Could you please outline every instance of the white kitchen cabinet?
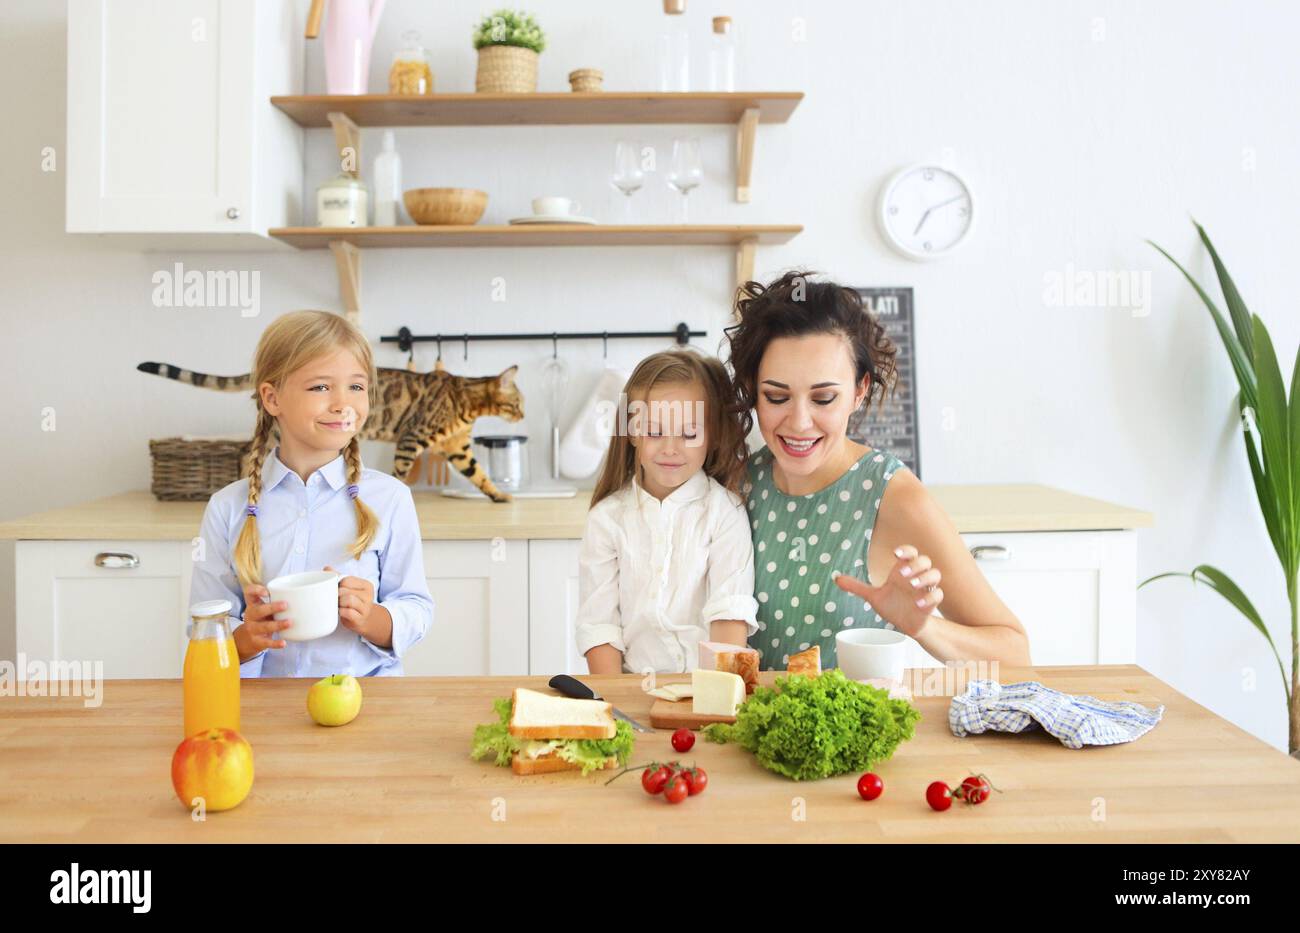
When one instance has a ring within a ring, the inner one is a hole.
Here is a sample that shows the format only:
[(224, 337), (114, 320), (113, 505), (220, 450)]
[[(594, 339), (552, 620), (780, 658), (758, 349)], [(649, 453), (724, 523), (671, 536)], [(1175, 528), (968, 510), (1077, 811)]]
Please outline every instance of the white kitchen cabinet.
[(22, 541), (16, 544), (16, 650), (28, 660), (102, 662), (104, 678), (179, 678), (187, 642), (188, 602), (192, 564), (190, 543), (169, 541)]
[[(1100, 531), (1096, 532), (986, 533), (961, 535), (991, 585), (1022, 622), (1029, 636), (1032, 663), (1046, 665), (1136, 663), (1136, 540), (1134, 531)], [(574, 629), (577, 607), (577, 540), (556, 541), (533, 541), (530, 559), (530, 674), (587, 672), (586, 661), (575, 652)], [(913, 642), (906, 663), (908, 667), (935, 667), (941, 664)]]
[(530, 626), (529, 673), (533, 675), (553, 675), (558, 673), (587, 674), (589, 670), (585, 657), (578, 653), (575, 638), (575, 623), (578, 606), (578, 540), (563, 539), (559, 540), (533, 540), (529, 542), (529, 610)]
[(434, 622), (424, 639), (403, 656), (404, 674), (414, 676), (513, 676), (529, 674), (528, 542), (524, 540), (425, 541), (423, 547), (425, 572), (434, 606)]
[[(301, 214), (304, 131), (269, 103), (273, 94), (301, 93), (304, 75), (301, 4), (286, 0), (69, 0), (67, 32), (67, 231), (72, 233), (189, 234), (193, 246), (244, 248), (264, 240), (266, 228), (297, 222)], [(157, 240), (158, 247), (173, 249), (188, 243), (170, 236)]]

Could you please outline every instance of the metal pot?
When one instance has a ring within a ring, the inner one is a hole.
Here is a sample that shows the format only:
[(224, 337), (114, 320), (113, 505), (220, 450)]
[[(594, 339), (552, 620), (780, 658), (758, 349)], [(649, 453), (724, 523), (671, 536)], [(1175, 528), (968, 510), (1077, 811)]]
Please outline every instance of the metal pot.
[(529, 481), (529, 467), (526, 447), (527, 437), (518, 435), (481, 435), (473, 438), (476, 459), (482, 464), (494, 485), (503, 492), (516, 492), (526, 487)]

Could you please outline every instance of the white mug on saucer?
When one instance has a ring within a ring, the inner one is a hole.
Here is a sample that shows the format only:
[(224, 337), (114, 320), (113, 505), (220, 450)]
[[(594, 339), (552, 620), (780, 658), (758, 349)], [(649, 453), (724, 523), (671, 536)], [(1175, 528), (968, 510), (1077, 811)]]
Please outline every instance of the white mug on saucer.
[(909, 637), (895, 630), (879, 628), (852, 628), (838, 632), (836, 638), (836, 646), (838, 665), (843, 674), (850, 679), (858, 681), (880, 678), (901, 681), (904, 673)]
[(533, 199), (531, 203), (534, 214), (544, 216), (560, 216), (575, 215), (581, 213), (581, 206), (579, 202), (570, 198), (559, 196), (544, 196)]
[(339, 617), (338, 599), (340, 574), (332, 571), (312, 571), (281, 576), (270, 581), (267, 586), (272, 602), (287, 602), (287, 609), (274, 615), (277, 620), (290, 619), (292, 626), (276, 634), (287, 641), (305, 641), (327, 636), (337, 628)]

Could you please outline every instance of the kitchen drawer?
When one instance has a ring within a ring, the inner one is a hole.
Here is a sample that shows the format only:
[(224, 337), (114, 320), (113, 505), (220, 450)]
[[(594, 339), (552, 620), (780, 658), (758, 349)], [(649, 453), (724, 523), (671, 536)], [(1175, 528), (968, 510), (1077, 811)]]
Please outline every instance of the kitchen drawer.
[(27, 658), (54, 661), (102, 662), (104, 678), (179, 678), (185, 650), (192, 563), (190, 543), (159, 541), (21, 541), (16, 542), (16, 650)]

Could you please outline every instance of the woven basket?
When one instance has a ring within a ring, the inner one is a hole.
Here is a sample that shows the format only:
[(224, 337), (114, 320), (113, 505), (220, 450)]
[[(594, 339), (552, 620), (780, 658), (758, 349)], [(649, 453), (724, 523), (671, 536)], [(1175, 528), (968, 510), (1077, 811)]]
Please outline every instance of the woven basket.
[(603, 73), (600, 69), (584, 68), (570, 72), (568, 78), (573, 92), (580, 93), (592, 93), (602, 91)]
[(533, 50), (517, 46), (489, 45), (478, 49), (478, 61), (476, 75), (476, 92), (487, 93), (532, 93), (536, 91), (537, 80), (538, 54)]
[(242, 459), (250, 447), (251, 440), (215, 440), (176, 438), (151, 439), (149, 443), (152, 463), (152, 493), (157, 499), (165, 501), (206, 501), (214, 492), (239, 479)]

